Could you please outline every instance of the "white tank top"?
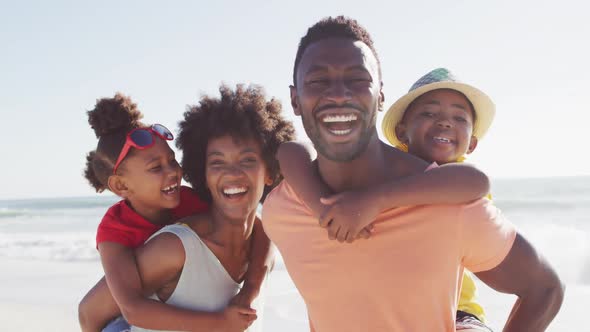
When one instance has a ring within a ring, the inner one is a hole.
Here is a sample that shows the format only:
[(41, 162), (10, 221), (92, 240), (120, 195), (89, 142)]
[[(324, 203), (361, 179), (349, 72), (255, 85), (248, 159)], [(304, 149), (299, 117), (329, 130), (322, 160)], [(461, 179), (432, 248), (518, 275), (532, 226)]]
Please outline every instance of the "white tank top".
[[(182, 242), (186, 257), (184, 266), (175, 289), (170, 297), (165, 303), (174, 306), (197, 311), (216, 312), (223, 310), (234, 296), (239, 292), (241, 285), (234, 281), (215, 255), (192, 229), (184, 224), (173, 224), (163, 228), (151, 236), (146, 242), (161, 233), (168, 232), (177, 235)], [(256, 302), (260, 302), (257, 300), (253, 306), (256, 308), (258, 318), (246, 332), (260, 332), (262, 313)], [(133, 326), (131, 332), (155, 331)], [(159, 301), (158, 297), (154, 294), (150, 298)]]

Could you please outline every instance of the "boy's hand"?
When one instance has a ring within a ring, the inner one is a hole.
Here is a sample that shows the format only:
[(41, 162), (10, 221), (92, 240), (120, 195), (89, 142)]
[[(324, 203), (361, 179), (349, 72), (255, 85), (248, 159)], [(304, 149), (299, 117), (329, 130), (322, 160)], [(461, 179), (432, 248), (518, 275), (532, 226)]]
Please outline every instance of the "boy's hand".
[(328, 228), (329, 239), (336, 239), (340, 242), (346, 242), (350, 243), (359, 238), (366, 238), (370, 237), (373, 228), (370, 224), (373, 222), (380, 211), (376, 201), (371, 197), (370, 192), (360, 191), (351, 191), (341, 193), (325, 198), (321, 198), (321, 203), (328, 206), (320, 217), (320, 226)]
[(241, 332), (247, 329), (253, 322), (257, 317), (256, 310), (231, 304), (221, 313), (222, 322), (222, 326), (221, 331), (226, 332)]

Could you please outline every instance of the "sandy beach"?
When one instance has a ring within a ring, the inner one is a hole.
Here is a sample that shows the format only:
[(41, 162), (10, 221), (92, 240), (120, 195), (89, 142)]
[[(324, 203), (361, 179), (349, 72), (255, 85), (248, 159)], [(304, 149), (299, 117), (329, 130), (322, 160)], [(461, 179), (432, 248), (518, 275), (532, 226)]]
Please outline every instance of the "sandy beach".
[[(25, 261), (12, 259), (0, 258), (0, 264), (3, 272), (0, 276), (0, 283), (2, 287), (0, 294), (0, 322), (2, 331), (59, 331), (63, 332), (80, 331), (77, 316), (77, 304), (91, 286), (102, 277), (102, 268), (98, 261), (73, 263), (44, 261)], [(303, 302), (285, 271), (277, 271), (272, 274), (266, 289), (265, 306), (263, 322), (264, 331), (305, 331), (308, 326)]]
[[(0, 320), (3, 331), (79, 331), (77, 320), (77, 303), (85, 293), (102, 275), (100, 263), (96, 261), (86, 262), (28, 261), (0, 258), (1, 273), (0, 280), (2, 287), (0, 294)], [(264, 331), (308, 331), (304, 305), (285, 270), (280, 268), (271, 275), (267, 288), (263, 321)], [(590, 287), (572, 285), (567, 289), (566, 298), (561, 312), (548, 330), (553, 332), (579, 330), (578, 324), (585, 311), (590, 305)], [(483, 285), (480, 289), (480, 297), (488, 312), (490, 323), (495, 330), (499, 332), (515, 297), (496, 293)]]

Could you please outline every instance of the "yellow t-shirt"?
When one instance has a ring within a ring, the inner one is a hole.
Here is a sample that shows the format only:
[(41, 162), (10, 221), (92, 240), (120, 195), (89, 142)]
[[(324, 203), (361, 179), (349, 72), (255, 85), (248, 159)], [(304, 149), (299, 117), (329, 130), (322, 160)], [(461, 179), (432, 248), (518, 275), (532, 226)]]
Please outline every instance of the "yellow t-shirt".
[(485, 313), (483, 308), (477, 301), (477, 290), (476, 285), (474, 281), (474, 277), (469, 271), (465, 270), (463, 276), (458, 305), (457, 309), (468, 313), (476, 316), (480, 321), (485, 322)]
[[(477, 301), (477, 288), (473, 278), (475, 277), (468, 271), (465, 271), (462, 279), (462, 283), (458, 306), (457, 310), (463, 311), (473, 315), (477, 317), (480, 321), (485, 322), (485, 312), (483, 308)], [(397, 147), (400, 151), (408, 152), (407, 146), (403, 145)], [(466, 158), (463, 156), (456, 161), (459, 162), (464, 162)], [(491, 194), (487, 194), (487, 198), (491, 200), (492, 199)]]

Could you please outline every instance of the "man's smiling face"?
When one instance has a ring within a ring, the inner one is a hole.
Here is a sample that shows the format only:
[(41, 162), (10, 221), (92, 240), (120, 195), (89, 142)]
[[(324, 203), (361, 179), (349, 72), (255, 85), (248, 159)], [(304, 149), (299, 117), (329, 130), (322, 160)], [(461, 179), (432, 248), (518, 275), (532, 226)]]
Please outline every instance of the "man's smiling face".
[(375, 135), (376, 112), (381, 109), (383, 97), (377, 59), (369, 47), (362, 42), (344, 38), (332, 38), (318, 41), (309, 45), (304, 52), (296, 72), (296, 86), (291, 88), (291, 101), (295, 114), (301, 116), (306, 133), (320, 154), (330, 160), (343, 162), (353, 160), (363, 152), (373, 135)]

